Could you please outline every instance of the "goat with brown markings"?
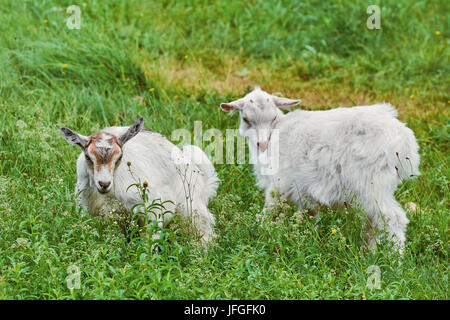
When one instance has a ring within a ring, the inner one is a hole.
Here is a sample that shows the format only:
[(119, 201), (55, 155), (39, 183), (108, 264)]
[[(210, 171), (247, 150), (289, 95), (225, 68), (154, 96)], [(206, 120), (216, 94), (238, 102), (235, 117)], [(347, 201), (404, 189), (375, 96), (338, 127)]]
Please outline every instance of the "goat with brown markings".
[[(63, 137), (70, 143), (79, 146), (82, 151), (77, 160), (77, 181), (75, 191), (78, 204), (92, 215), (96, 214), (106, 209), (111, 201), (116, 200), (126, 209), (130, 210), (137, 204), (142, 202), (139, 192), (134, 188), (127, 188), (136, 182), (133, 176), (149, 183), (149, 202), (159, 199), (165, 203), (164, 211), (169, 212), (158, 222), (161, 227), (165, 221), (171, 220), (175, 213), (190, 218), (201, 235), (201, 240), (204, 245), (214, 237), (214, 217), (207, 208), (208, 201), (216, 194), (218, 179), (212, 164), (200, 148), (193, 146), (185, 146), (182, 151), (163, 136), (152, 131), (143, 129), (143, 119), (139, 118), (131, 127), (108, 127), (88, 137), (77, 133), (65, 127), (60, 128)], [(156, 219), (153, 214), (148, 219)], [(188, 182), (185, 177), (190, 177)], [(131, 164), (129, 169), (127, 163)]]

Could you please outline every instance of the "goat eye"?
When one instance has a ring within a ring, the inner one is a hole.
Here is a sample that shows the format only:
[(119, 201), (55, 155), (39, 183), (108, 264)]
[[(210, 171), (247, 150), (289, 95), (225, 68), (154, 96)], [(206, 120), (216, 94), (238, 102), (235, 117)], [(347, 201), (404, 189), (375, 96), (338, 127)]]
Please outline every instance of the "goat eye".
[(92, 163), (92, 161), (88, 155), (85, 155), (85, 159), (89, 162)]
[(271, 124), (272, 122), (272, 124), (276, 121), (277, 117), (276, 117), (272, 120)]
[(118, 164), (122, 159), (122, 155), (116, 160), (116, 164)]
[(251, 124), (249, 120), (247, 119), (249, 118), (243, 118), (243, 121), (249, 126), (251, 126)]

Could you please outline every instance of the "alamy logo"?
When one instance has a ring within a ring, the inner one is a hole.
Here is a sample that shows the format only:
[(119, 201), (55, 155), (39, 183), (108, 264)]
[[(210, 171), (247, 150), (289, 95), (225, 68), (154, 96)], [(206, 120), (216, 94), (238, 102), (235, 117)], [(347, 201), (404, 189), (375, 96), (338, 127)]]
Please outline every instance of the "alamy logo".
[(377, 29), (381, 29), (381, 18), (380, 13), (381, 11), (379, 6), (375, 5), (371, 5), (366, 9), (367, 14), (371, 14), (368, 18), (366, 24), (367, 28), (370, 30)]
[(68, 277), (67, 275), (66, 280), (67, 288), (71, 290), (76, 289), (80, 289), (81, 287), (81, 273), (79, 267), (75, 265), (72, 265), (67, 268)]
[[(192, 144), (197, 146), (204, 151), (214, 164), (246, 164), (245, 139), (252, 141), (267, 141), (268, 147), (262, 151), (258, 149), (254, 150), (249, 146), (250, 150), (249, 159), (249, 164), (258, 164), (261, 169), (261, 175), (272, 175), (277, 173), (279, 168), (279, 130), (275, 129), (270, 132), (264, 129), (256, 130), (248, 130), (245, 137), (241, 136), (238, 129), (227, 129), (224, 137), (223, 133), (218, 129), (208, 129), (203, 134), (202, 125), (202, 121), (195, 121), (193, 139), (190, 131), (186, 129), (182, 128), (174, 130), (171, 135), (171, 140), (178, 143), (177, 147), (173, 149), (171, 156), (176, 165), (190, 163), (201, 164), (205, 159), (197, 154), (190, 154), (192, 149), (183, 149), (183, 145)], [(203, 142), (210, 142), (204, 149), (202, 146)], [(224, 154), (224, 143), (225, 145), (225, 157)]]
[(375, 265), (372, 265), (367, 268), (366, 273), (370, 274), (369, 275), (366, 284), (369, 290), (370, 289), (380, 289), (381, 287), (381, 271), (379, 266)]
[(67, 18), (66, 24), (67, 28), (72, 29), (80, 29), (81, 27), (81, 10), (79, 6), (75, 5), (70, 5), (72, 6), (67, 7), (66, 13), (70, 14), (72, 15)]

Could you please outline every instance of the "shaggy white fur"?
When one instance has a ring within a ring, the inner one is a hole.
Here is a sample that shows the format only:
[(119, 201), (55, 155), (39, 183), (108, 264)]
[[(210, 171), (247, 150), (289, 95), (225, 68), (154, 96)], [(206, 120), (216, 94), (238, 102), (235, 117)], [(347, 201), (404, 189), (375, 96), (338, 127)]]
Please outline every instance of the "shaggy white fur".
[[(215, 195), (218, 184), (218, 179), (212, 164), (200, 148), (193, 146), (185, 146), (182, 152), (162, 135), (148, 130), (141, 130), (143, 126), (143, 120), (139, 119), (132, 127), (109, 127), (89, 137), (83, 136), (67, 128), (61, 128), (61, 132), (66, 140), (81, 147), (83, 151), (77, 159), (77, 181), (75, 191), (79, 205), (91, 214), (95, 214), (108, 209), (112, 200), (116, 200), (129, 211), (135, 205), (143, 202), (136, 188), (126, 189), (136, 182), (129, 172), (130, 168), (134, 177), (142, 182), (148, 180), (149, 196), (149, 203), (158, 198), (164, 201), (170, 200), (174, 203), (166, 203), (163, 211), (171, 211), (172, 213), (164, 215), (164, 221), (171, 220), (174, 214), (180, 214), (191, 219), (201, 235), (202, 244), (209, 242), (214, 236), (214, 217), (207, 208), (208, 201)], [(203, 160), (198, 165), (191, 160), (194, 156)], [(174, 158), (174, 154), (183, 157), (182, 161)], [(154, 214), (149, 214), (149, 219), (155, 219)], [(129, 169), (127, 162), (131, 163)], [(162, 226), (162, 220), (158, 223)]]
[[(265, 190), (266, 198), (265, 208), (271, 208), (275, 203), (272, 190), (276, 191), (282, 198), (296, 202), (302, 207), (312, 207), (316, 203), (327, 205), (359, 203), (368, 217), (367, 235), (369, 246), (375, 249), (376, 241), (373, 230), (385, 230), (401, 252), (404, 246), (406, 227), (408, 220), (404, 211), (394, 197), (394, 191), (402, 179), (408, 179), (420, 174), (418, 169), (419, 163), (418, 145), (412, 131), (397, 119), (397, 111), (389, 104), (379, 104), (346, 108), (340, 108), (324, 111), (308, 111), (298, 110), (284, 114), (279, 108), (287, 108), (299, 104), (301, 100), (295, 100), (273, 96), (257, 88), (243, 98), (232, 102), (221, 104), (221, 108), (226, 111), (239, 110), (241, 115), (240, 133), (246, 137), (248, 142), (251, 158), (256, 159), (254, 169), (260, 187)], [(259, 161), (263, 155), (271, 161)]]

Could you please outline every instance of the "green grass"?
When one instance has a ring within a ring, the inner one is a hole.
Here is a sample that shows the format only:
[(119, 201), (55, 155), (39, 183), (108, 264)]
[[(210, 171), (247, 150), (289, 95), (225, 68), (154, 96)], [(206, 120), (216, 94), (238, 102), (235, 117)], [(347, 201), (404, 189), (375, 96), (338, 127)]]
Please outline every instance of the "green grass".
[[(449, 133), (449, 86), (448, 14), (450, 4), (444, 1), (383, 1), (381, 5), (381, 30), (367, 30), (366, 1), (214, 1), (86, 1), (86, 6), (72, 1), (23, 1), (3, 0), (0, 15), (0, 252), (0, 299), (410, 299), (448, 299)], [(337, 106), (389, 101), (399, 109), (400, 117), (415, 133), (421, 148), (421, 176), (402, 185), (395, 194), (401, 203), (415, 202), (419, 210), (408, 213), (407, 245), (402, 262), (383, 245), (375, 254), (363, 250), (362, 211), (332, 211), (325, 208), (317, 226), (307, 218), (292, 214), (296, 210), (285, 203), (277, 220), (260, 223), (255, 219), (265, 203), (262, 192), (256, 186), (250, 165), (216, 165), (222, 182), (217, 196), (209, 205), (216, 218), (218, 239), (208, 253), (202, 253), (176, 220), (171, 226), (161, 253), (155, 256), (145, 243), (135, 242), (128, 243), (114, 219), (81, 216), (75, 205), (73, 191), (76, 178), (75, 162), (79, 150), (64, 141), (57, 130), (62, 124), (87, 135), (111, 124), (129, 125), (139, 116), (145, 117), (145, 126), (168, 136), (177, 128), (193, 129), (194, 120), (203, 120), (203, 130), (236, 128), (238, 120), (219, 110), (219, 104), (241, 96), (257, 83), (268, 91), (303, 100), (303, 109), (325, 109)], [(79, 4), (82, 11), (82, 29), (70, 30), (65, 27), (66, 6)], [(67, 267), (77, 265), (81, 272), (81, 289), (71, 291), (66, 287)], [(370, 264), (381, 268), (381, 289), (369, 290), (366, 284)], [(134, 96), (144, 97), (144, 103), (134, 100)]]

